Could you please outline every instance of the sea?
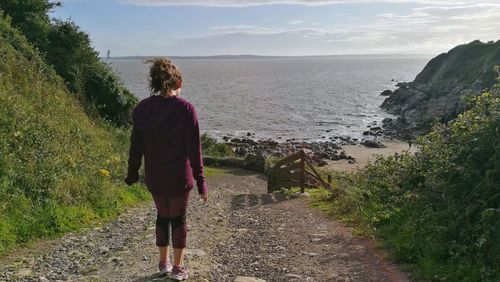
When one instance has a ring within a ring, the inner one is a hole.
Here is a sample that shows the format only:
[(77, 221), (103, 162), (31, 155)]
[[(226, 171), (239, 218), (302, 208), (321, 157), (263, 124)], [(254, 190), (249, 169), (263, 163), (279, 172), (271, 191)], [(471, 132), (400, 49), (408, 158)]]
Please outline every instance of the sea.
[[(279, 142), (291, 139), (301, 141), (314, 141), (327, 140), (335, 136), (360, 138), (369, 124), (380, 123), (385, 117), (393, 117), (379, 107), (385, 98), (379, 94), (386, 89), (394, 90), (397, 82), (412, 81), (429, 60), (430, 56), (414, 55), (366, 55), (360, 56), (284, 57), (259, 57), (171, 58), (183, 73), (183, 85), (181, 96), (191, 102), (197, 110), (201, 131), (219, 139), (225, 136), (232, 138), (250, 137), (255, 140), (271, 139)], [(104, 59), (117, 73), (126, 87), (140, 99), (147, 98), (150, 94), (147, 77), (149, 66), (142, 57)]]

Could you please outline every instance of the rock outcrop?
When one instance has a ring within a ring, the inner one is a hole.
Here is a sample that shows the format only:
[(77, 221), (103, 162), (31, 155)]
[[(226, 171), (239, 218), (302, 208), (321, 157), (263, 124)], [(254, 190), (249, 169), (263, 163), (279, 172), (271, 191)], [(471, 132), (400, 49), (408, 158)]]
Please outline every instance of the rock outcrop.
[(381, 107), (391, 113), (399, 116), (397, 119), (384, 123), (384, 129), (392, 130), (399, 136), (407, 138), (427, 132), (431, 127), (434, 121), (447, 122), (453, 119), (460, 113), (466, 110), (466, 103), (462, 100), (465, 95), (476, 95), (491, 88), (495, 84), (498, 73), (494, 69), (495, 65), (500, 65), (500, 41), (484, 43), (479, 41), (474, 41), (464, 45), (460, 45), (430, 60), (423, 70), (418, 74), (413, 82), (399, 83), (398, 87), (383, 103)]

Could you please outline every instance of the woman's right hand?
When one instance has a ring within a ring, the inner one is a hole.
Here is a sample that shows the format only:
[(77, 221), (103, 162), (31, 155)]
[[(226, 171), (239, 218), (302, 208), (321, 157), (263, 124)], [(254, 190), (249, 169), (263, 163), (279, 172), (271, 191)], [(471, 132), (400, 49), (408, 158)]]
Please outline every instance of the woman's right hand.
[(124, 180), (125, 183), (129, 186), (133, 185), (134, 183), (138, 182), (139, 178), (139, 175), (137, 174), (135, 175), (127, 175), (127, 176)]

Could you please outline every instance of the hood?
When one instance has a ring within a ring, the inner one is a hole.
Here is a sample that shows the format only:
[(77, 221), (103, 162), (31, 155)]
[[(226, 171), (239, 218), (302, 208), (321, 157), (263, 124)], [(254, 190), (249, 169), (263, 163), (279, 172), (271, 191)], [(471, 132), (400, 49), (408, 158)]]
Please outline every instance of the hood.
[(134, 110), (133, 114), (134, 126), (142, 131), (158, 133), (169, 131), (174, 127), (179, 124), (178, 120), (185, 116), (186, 110), (183, 106), (182, 99), (174, 96), (170, 97), (152, 96), (140, 102), (138, 106)]

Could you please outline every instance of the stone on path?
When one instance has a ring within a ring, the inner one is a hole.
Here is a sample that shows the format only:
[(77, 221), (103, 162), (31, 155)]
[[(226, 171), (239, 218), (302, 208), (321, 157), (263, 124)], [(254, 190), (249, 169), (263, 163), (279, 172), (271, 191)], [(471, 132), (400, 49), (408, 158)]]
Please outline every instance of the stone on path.
[(104, 246), (99, 248), (99, 252), (101, 255), (106, 254), (109, 252), (109, 248)]
[(242, 276), (238, 276), (234, 281), (235, 282), (266, 282), (265, 280), (253, 277)]
[(301, 279), (303, 278), (299, 275), (295, 274), (287, 274), (286, 273), (285, 278), (294, 279)]
[(301, 253), (302, 253), (309, 256), (313, 257), (314, 256), (318, 256), (319, 254), (320, 253), (306, 252), (302, 251)]
[(16, 275), (18, 277), (26, 277), (31, 275), (32, 274), (32, 270), (27, 268), (23, 268), (19, 270)]
[(186, 251), (185, 249), (186, 255), (191, 256), (196, 256), (201, 257), (206, 255), (205, 251), (204, 251), (200, 249), (186, 249)]
[(293, 195), (300, 197), (310, 197), (310, 194), (307, 192), (301, 193), (300, 191), (298, 192), (297, 192)]

